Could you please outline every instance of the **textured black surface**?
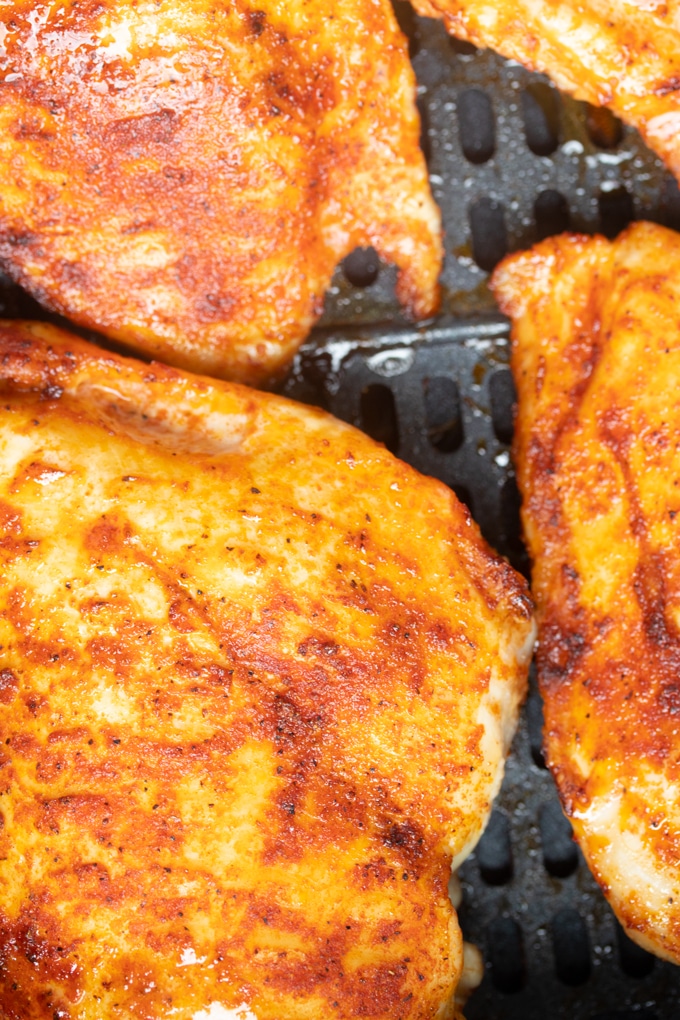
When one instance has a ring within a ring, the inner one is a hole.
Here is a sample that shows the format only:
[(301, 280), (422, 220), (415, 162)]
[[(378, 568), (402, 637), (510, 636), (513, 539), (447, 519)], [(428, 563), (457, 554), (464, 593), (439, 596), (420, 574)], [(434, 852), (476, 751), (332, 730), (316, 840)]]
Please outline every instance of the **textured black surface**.
[[(419, 469), (442, 479), (469, 505), (488, 540), (521, 570), (529, 569), (519, 534), (519, 500), (510, 458), (513, 390), (508, 367), (508, 331), (487, 287), (488, 273), (502, 255), (566, 228), (613, 235), (632, 218), (649, 218), (680, 228), (680, 193), (675, 182), (634, 133), (606, 113), (561, 96), (544, 78), (449, 38), (440, 24), (416, 17), (408, 5), (397, 0), (398, 16), (407, 34), (418, 79), (423, 138), (434, 194), (442, 210), (446, 237), (442, 312), (436, 321), (414, 327), (403, 320), (394, 297), (395, 274), (369, 250), (352, 254), (335, 275), (321, 326), (301, 351), (281, 391), (324, 408), (366, 430)], [(572, 841), (541, 754), (541, 704), (534, 686), (527, 703), (490, 828), (461, 871), (464, 897), (460, 915), (465, 935), (482, 949), (487, 964), (484, 982), (466, 1007), (467, 1020), (671, 1020), (680, 1016), (680, 969), (650, 957), (625, 939)], [(0, 316), (43, 317), (35, 303), (0, 278)]]

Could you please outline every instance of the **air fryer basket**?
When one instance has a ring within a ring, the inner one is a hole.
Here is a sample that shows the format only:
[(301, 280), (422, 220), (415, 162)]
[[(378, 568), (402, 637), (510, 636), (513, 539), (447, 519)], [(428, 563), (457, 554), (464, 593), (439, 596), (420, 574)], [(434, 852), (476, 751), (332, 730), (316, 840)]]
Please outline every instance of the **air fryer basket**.
[[(394, 296), (394, 272), (369, 251), (353, 253), (336, 273), (320, 326), (300, 352), (280, 391), (322, 407), (364, 429), (418, 469), (442, 479), (467, 503), (490, 543), (523, 572), (529, 570), (519, 531), (519, 500), (510, 455), (514, 392), (508, 365), (508, 323), (497, 311), (487, 285), (488, 273), (503, 255), (567, 228), (613, 236), (632, 219), (652, 219), (680, 229), (680, 193), (676, 184), (635, 133), (606, 113), (560, 95), (547, 80), (493, 54), (450, 39), (440, 23), (417, 17), (405, 0), (394, 0), (398, 16), (407, 37), (418, 80), (423, 139), (433, 190), (443, 214), (446, 250), (442, 310), (437, 320), (414, 327), (403, 320)], [(459, 915), (466, 938), (480, 947), (486, 960), (486, 977), (465, 1008), (469, 1020), (625, 1020), (668, 1020), (680, 1016), (680, 969), (644, 953), (624, 936), (577, 850), (541, 755), (541, 705), (534, 681), (508, 765), (501, 795), (479, 847), (460, 870), (464, 896)], [(0, 316), (45, 317), (32, 300), (0, 277)]]

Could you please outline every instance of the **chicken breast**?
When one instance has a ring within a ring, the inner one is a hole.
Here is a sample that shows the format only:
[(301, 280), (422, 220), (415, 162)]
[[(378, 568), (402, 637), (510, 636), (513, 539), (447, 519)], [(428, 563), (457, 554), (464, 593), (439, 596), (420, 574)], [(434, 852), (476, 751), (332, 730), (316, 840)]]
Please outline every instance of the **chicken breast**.
[(548, 74), (560, 89), (592, 104), (605, 106), (639, 131), (646, 142), (680, 179), (680, 4), (678, 0), (619, 3), (614, 0), (588, 0), (584, 3), (537, 3), (532, 0), (500, 3), (489, 0), (412, 0), (413, 6), (423, 15), (443, 18), (449, 32), (480, 47), (489, 47), (533, 70)]
[(533, 587), (539, 611), (538, 670), (545, 707), (547, 757), (566, 811), (589, 864), (628, 934), (648, 950), (680, 963), (680, 409), (680, 236), (654, 224), (636, 223), (612, 243), (601, 237), (563, 236), (547, 240), (526, 253), (511, 256), (497, 268), (492, 282), (501, 306), (513, 319), (512, 363), (519, 399), (514, 450), (523, 502), (523, 524), (533, 564)]
[(358, 1017), (397, 1020), (457, 1016), (452, 996), (462, 969), (462, 942), (447, 888), (450, 872), (472, 848), (488, 816), (525, 688), (534, 622), (525, 582), (487, 548), (467, 512), (445, 485), (422, 476), (356, 430), (322, 413), (271, 395), (109, 355), (48, 325), (0, 324), (0, 719), (2, 828), (0, 832), (0, 1014), (7, 1020), (167, 1020), (322, 1020)]
[(414, 78), (389, 0), (345, 0), (330, 11), (320, 0), (218, 3), (158, 0), (34, 4), (4, 0), (0, 28), (0, 262), (5, 270), (49, 308), (136, 349), (173, 364), (224, 377), (259, 383), (282, 370), (322, 310), (324, 293), (337, 263), (356, 246), (370, 246), (399, 267), (397, 295), (413, 318), (429, 317), (437, 307), (441, 247), (439, 214), (431, 197), (424, 158), (420, 152)]

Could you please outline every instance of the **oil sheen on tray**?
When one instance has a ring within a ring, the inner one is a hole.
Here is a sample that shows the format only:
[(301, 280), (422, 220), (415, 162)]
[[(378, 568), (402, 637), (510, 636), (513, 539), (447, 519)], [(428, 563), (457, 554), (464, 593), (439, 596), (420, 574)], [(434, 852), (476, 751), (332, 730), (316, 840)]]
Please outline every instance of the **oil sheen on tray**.
[(539, 609), (538, 669), (545, 707), (547, 755), (565, 808), (590, 866), (629, 935), (646, 948), (680, 963), (680, 454), (678, 389), (680, 385), (680, 236), (662, 227), (638, 222), (612, 243), (601, 237), (560, 236), (503, 262), (492, 280), (502, 307), (513, 319), (513, 369), (519, 397), (515, 450), (526, 538), (533, 563), (533, 586)]
[(420, 475), (361, 433), (324, 413), (266, 394), (107, 354), (49, 326), (6, 323), (0, 327), (0, 560), (0, 729), (2, 757), (0, 856), (0, 1013), (9, 1020), (148, 1018), (155, 1020), (322, 1020), (358, 1017), (403, 1020), (456, 1016), (452, 997), (462, 966), (462, 938), (447, 892), (450, 871), (473, 846), (487, 817), (525, 689), (534, 625), (525, 581), (487, 548), (465, 508), (445, 485)]
[(337, 263), (355, 247), (370, 245), (400, 269), (396, 294), (414, 319), (436, 311), (441, 251), (439, 215), (430, 194), (425, 163), (420, 150), (414, 76), (389, 0), (349, 0), (330, 10), (322, 0), (194, 3), (183, 0), (28, 3), (23, 0), (1, 0), (0, 5), (0, 259), (5, 270), (50, 309), (164, 361), (219, 376), (260, 383), (286, 365), (322, 310), (324, 293)]

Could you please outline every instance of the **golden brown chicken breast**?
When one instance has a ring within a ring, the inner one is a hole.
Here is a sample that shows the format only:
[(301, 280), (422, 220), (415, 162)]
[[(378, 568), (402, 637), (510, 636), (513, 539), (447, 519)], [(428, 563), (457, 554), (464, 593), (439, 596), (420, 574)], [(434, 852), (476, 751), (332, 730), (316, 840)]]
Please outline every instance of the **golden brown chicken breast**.
[(490, 0), (412, 0), (413, 5), (423, 16), (442, 17), (450, 33), (482, 47), (488, 47), (535, 70), (548, 74), (561, 89), (589, 103), (608, 107), (623, 120), (637, 128), (649, 146), (660, 155), (680, 179), (680, 5), (679, 0), (619, 3), (614, 0), (588, 0), (584, 3), (522, 0), (500, 3)]
[(160, 0), (36, 4), (4, 0), (0, 28), (0, 260), (7, 271), (49, 308), (166, 362), (217, 375), (258, 383), (285, 365), (322, 310), (324, 293), (336, 265), (355, 246), (370, 245), (399, 267), (398, 295), (412, 317), (429, 316), (436, 308), (441, 251), (439, 215), (429, 191), (407, 49), (388, 0), (345, 0), (331, 9), (319, 0), (218, 3)]
[(513, 318), (513, 369), (519, 397), (515, 445), (525, 532), (533, 562), (533, 584), (539, 611), (539, 678), (545, 702), (547, 754), (565, 809), (592, 870), (630, 936), (659, 955), (680, 962), (680, 308), (680, 236), (653, 224), (637, 223), (612, 243), (601, 237), (560, 236), (507, 259), (496, 271), (492, 285), (503, 309)]
[(497, 788), (523, 691), (534, 625), (525, 582), (487, 549), (467, 512), (444, 485), (419, 475), (362, 434), (322, 413), (274, 396), (107, 354), (51, 327), (0, 323), (0, 812), (0, 1014), (7, 1020), (285, 1020), (447, 1018), (457, 1014), (451, 998), (463, 965), (461, 937), (447, 892), (449, 874), (478, 838)]

